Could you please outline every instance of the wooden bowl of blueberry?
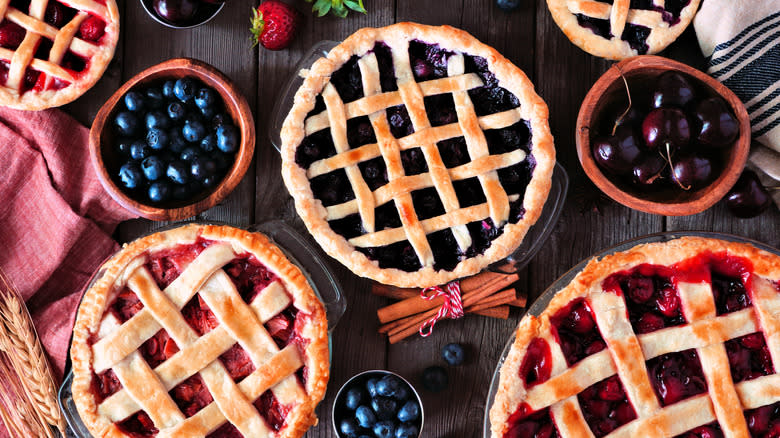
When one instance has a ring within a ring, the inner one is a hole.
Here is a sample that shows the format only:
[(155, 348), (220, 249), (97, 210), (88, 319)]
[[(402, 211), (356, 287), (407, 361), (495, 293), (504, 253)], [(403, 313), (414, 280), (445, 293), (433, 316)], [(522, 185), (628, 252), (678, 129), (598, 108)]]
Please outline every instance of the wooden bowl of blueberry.
[(608, 70), (594, 85), (585, 98), (578, 114), (576, 137), (579, 159), (588, 177), (606, 194), (616, 201), (631, 208), (649, 213), (671, 216), (691, 215), (705, 210), (723, 198), (739, 177), (746, 163), (750, 142), (750, 125), (746, 109), (737, 96), (717, 80), (690, 66), (658, 56), (638, 56), (621, 61)]
[(90, 155), (102, 184), (112, 197), (125, 208), (145, 218), (155, 220), (175, 220), (189, 217), (217, 205), (234, 189), (243, 177), (253, 157), (255, 140), (254, 122), (251, 111), (245, 99), (225, 75), (210, 65), (193, 59), (173, 59), (146, 69), (131, 79), (112, 95), (99, 111), (90, 131)]

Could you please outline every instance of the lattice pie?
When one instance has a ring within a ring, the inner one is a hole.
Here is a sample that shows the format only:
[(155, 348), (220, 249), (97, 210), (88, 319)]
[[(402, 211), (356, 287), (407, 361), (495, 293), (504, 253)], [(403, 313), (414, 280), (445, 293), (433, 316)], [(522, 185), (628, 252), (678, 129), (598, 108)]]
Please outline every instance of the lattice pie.
[(555, 155), (547, 118), (547, 108), (524, 73), (491, 48), (459, 29), (402, 23), (378, 29), (364, 28), (353, 34), (310, 68), (282, 130), (283, 177), (305, 224), (323, 248), (357, 274), (400, 286), (431, 286), (476, 273), (488, 264), (504, 258), (520, 244), (528, 229), (539, 217), (550, 188)]
[(81, 418), (94, 437), (301, 437), (316, 420), (313, 410), (324, 394), (329, 374), (327, 323), (323, 307), (299, 269), (290, 263), (279, 249), (261, 235), (225, 226), (189, 225), (151, 235), (130, 243), (103, 266), (98, 280), (85, 294), (77, 316), (71, 352), (74, 373), (73, 396)]
[(521, 321), (511, 350), (501, 369), (499, 390), (490, 413), (493, 438), (534, 437), (675, 437), (679, 438), (778, 437), (780, 430), (780, 333), (780, 257), (744, 244), (711, 239), (688, 237), (668, 242), (639, 245), (630, 250), (594, 260), (554, 297), (540, 317), (528, 316)]

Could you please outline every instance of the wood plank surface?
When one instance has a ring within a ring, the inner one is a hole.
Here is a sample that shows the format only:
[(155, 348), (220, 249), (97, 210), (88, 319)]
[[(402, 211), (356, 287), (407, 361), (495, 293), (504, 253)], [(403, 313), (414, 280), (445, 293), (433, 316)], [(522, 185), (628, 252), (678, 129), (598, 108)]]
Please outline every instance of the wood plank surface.
[[(596, 252), (630, 238), (668, 230), (710, 230), (737, 234), (780, 246), (780, 213), (776, 209), (750, 221), (733, 218), (722, 203), (703, 213), (685, 218), (666, 218), (633, 211), (606, 198), (584, 175), (575, 152), (574, 126), (581, 101), (593, 83), (612, 64), (583, 52), (568, 40), (553, 21), (544, 0), (524, 1), (519, 9), (508, 14), (496, 8), (494, 0), (364, 0), (369, 14), (351, 13), (347, 19), (332, 17), (314, 18), (308, 2), (287, 0), (302, 13), (300, 33), (290, 48), (277, 52), (250, 48), (248, 29), (251, 3), (229, 0), (221, 13), (209, 24), (190, 30), (171, 30), (150, 19), (137, 0), (121, 2), (123, 22), (117, 55), (101, 81), (81, 99), (64, 109), (88, 125), (101, 105), (116, 88), (144, 68), (174, 57), (192, 57), (208, 62), (230, 76), (247, 99), (255, 117), (257, 136), (255, 160), (241, 184), (222, 204), (194, 218), (243, 226), (275, 219), (285, 220), (314, 243), (297, 215), (280, 175), (280, 157), (270, 142), (275, 116), (273, 109), (283, 85), (294, 75), (296, 62), (319, 40), (341, 40), (361, 27), (386, 25), (399, 21), (415, 21), (427, 24), (447, 24), (465, 29), (519, 66), (536, 85), (536, 90), (547, 102), (559, 161), (570, 177), (570, 188), (561, 219), (551, 237), (528, 267), (520, 272), (519, 288), (527, 291), (530, 301), (572, 266)], [(308, 432), (307, 437), (336, 437), (331, 422), (331, 407), (337, 390), (350, 376), (368, 369), (390, 369), (406, 377), (421, 391), (425, 410), (425, 437), (480, 437), (488, 387), (499, 356), (523, 312), (514, 309), (508, 321), (472, 316), (456, 321), (442, 321), (428, 339), (416, 336), (392, 346), (376, 332), (379, 325), (374, 311), (390, 301), (369, 294), (370, 282), (358, 277), (334, 260), (326, 257), (348, 300), (347, 311), (333, 333), (331, 377), (325, 401), (318, 407), (319, 424)], [(456, 341), (467, 346), (467, 364), (449, 368), (450, 388), (437, 394), (424, 391), (418, 377), (426, 366), (445, 365), (440, 355), (441, 346)], [(700, 68), (702, 59), (691, 29), (663, 54)], [(167, 224), (139, 219), (120, 224), (116, 237), (124, 242)]]

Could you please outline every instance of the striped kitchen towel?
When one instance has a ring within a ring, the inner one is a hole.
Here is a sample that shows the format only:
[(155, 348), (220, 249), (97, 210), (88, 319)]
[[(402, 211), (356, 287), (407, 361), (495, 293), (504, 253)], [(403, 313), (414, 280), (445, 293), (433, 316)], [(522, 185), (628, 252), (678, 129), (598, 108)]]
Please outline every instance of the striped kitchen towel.
[[(693, 21), (700, 47), (708, 60), (708, 73), (731, 89), (744, 103), (750, 117), (754, 142), (747, 165), (757, 171), (763, 184), (768, 187), (780, 187), (780, 0), (704, 0), (700, 10)], [(776, 204), (780, 207), (780, 190), (772, 190), (772, 194)]]

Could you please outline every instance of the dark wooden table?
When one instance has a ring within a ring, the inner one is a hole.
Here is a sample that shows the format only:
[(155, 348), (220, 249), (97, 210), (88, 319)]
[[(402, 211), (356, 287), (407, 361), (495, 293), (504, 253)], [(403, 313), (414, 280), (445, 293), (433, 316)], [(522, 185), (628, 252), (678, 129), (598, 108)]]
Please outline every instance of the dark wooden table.
[[(352, 13), (347, 19), (312, 17), (309, 2), (291, 0), (304, 16), (300, 33), (290, 49), (278, 52), (250, 49), (248, 26), (252, 1), (229, 0), (222, 13), (207, 25), (188, 30), (171, 30), (153, 21), (143, 10), (139, 0), (121, 1), (122, 17), (121, 37), (114, 60), (99, 84), (66, 110), (88, 125), (106, 98), (125, 81), (144, 68), (174, 57), (194, 57), (212, 64), (233, 79), (252, 107), (257, 127), (256, 159), (241, 184), (222, 204), (200, 215), (198, 219), (222, 221), (241, 226), (281, 218), (305, 233), (280, 176), (280, 157), (267, 138), (277, 91), (293, 73), (292, 68), (306, 50), (319, 40), (340, 40), (361, 27), (386, 25), (399, 21), (414, 21), (429, 24), (447, 24), (464, 29), (498, 50), (527, 73), (548, 105), (558, 158), (572, 179), (563, 215), (548, 243), (520, 275), (520, 288), (526, 289), (530, 297), (535, 297), (566, 270), (593, 253), (627, 239), (661, 231), (700, 230), (727, 232), (759, 240), (776, 247), (780, 245), (780, 213), (775, 209), (749, 221), (733, 218), (722, 203), (700, 214), (688, 217), (661, 217), (631, 210), (603, 197), (584, 175), (576, 156), (573, 130), (580, 103), (591, 85), (612, 63), (589, 55), (569, 42), (552, 20), (544, 0), (525, 0), (520, 9), (509, 14), (498, 9), (492, 0), (365, 0), (368, 15)], [(369, 294), (370, 281), (359, 278), (333, 260), (329, 260), (348, 297), (348, 309), (333, 335), (332, 373), (327, 397), (319, 409), (320, 424), (309, 432), (308, 437), (335, 437), (329, 416), (336, 391), (351, 376), (366, 369), (390, 369), (417, 383), (424, 367), (443, 363), (438, 351), (448, 342), (459, 342), (468, 346), (467, 364), (450, 370), (450, 387), (438, 395), (422, 391), (426, 416), (424, 437), (480, 437), (489, 382), (501, 351), (523, 313), (517, 312), (506, 321), (473, 316), (437, 324), (434, 335), (426, 339), (413, 338), (392, 346), (379, 334), (375, 310), (388, 302)], [(700, 67), (703, 61), (691, 26), (663, 55)], [(164, 224), (134, 219), (119, 226), (117, 238), (124, 242)]]

